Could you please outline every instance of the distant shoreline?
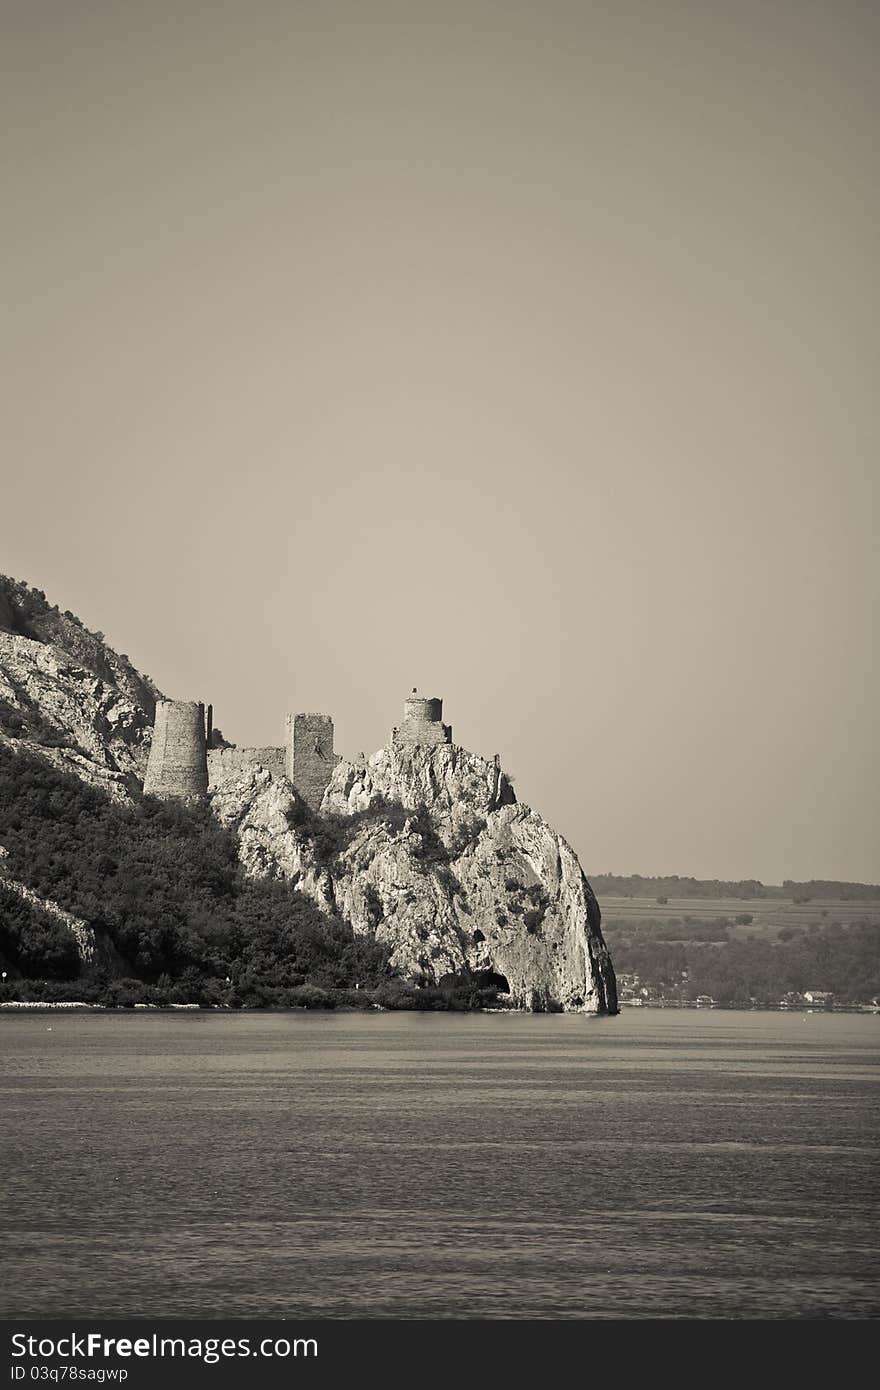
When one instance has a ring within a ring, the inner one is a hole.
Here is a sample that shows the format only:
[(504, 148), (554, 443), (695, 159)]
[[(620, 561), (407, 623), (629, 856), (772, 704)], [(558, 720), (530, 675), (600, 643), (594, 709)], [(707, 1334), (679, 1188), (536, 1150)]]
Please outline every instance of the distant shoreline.
[[(231, 1007), (216, 1005), (189, 1004), (116, 1006), (78, 1001), (2, 1001), (0, 1010), (14, 1013), (29, 1012), (100, 1012), (125, 1015), (190, 1013), (217, 1014), (347, 1013), (356, 1014), (385, 1013), (447, 1013), (459, 1015), (465, 1013), (524, 1015), (533, 1011), (500, 1007), (476, 1008), (465, 1010), (390, 1009), (376, 1003), (362, 1009), (342, 1004), (332, 1008), (299, 1006)], [(880, 1009), (869, 1005), (838, 1005), (830, 1007), (793, 1007), (718, 1005), (700, 1005), (675, 1001), (659, 1001), (637, 1005), (624, 1001), (619, 1011), (634, 1009), (709, 1012), (811, 1014), (841, 1014), (880, 1015)], [(546, 1010), (545, 1014), (579, 1016), (578, 1011)], [(584, 1017), (617, 1016), (584, 1014)]]

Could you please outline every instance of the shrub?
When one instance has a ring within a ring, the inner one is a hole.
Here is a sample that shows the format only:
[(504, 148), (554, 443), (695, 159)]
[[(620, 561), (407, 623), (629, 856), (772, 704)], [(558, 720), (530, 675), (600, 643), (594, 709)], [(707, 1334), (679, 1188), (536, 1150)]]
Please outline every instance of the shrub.
[(419, 1007), (417, 999), (422, 992), (402, 980), (390, 980), (381, 984), (374, 992), (374, 1001), (382, 1007), (391, 1010), (408, 1009)]
[(146, 997), (147, 991), (142, 981), (126, 978), (111, 981), (102, 992), (101, 1002), (111, 1007), (133, 1008), (136, 1003), (147, 1002)]
[(327, 991), (314, 985), (306, 983), (287, 992), (287, 999), (289, 1004), (296, 1007), (315, 1008), (323, 1008), (327, 1009), (335, 1007), (335, 1001)]
[(334, 997), (336, 1005), (366, 1010), (373, 1007), (373, 1001), (369, 992), (365, 990), (350, 989), (336, 991)]

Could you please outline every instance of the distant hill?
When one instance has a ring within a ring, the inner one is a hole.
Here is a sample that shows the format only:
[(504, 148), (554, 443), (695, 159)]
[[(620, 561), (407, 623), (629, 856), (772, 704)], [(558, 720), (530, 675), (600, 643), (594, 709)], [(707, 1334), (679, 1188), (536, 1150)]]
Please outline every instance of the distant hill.
[(659, 897), (674, 899), (694, 898), (775, 899), (801, 898), (813, 900), (852, 901), (880, 901), (880, 885), (824, 880), (797, 881), (785, 880), (782, 885), (766, 885), (757, 880), (730, 881), (716, 880), (703, 880), (675, 875), (651, 877), (636, 875), (590, 874), (590, 882), (597, 896), (626, 896), (655, 899)]

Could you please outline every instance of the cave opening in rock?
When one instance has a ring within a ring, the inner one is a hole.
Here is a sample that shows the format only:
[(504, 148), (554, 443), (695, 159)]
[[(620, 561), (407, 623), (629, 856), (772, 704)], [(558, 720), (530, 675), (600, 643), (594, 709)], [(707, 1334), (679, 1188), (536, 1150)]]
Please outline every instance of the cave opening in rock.
[(493, 989), (500, 994), (507, 994), (511, 992), (508, 980), (503, 974), (489, 970), (475, 972), (475, 981), (480, 988)]

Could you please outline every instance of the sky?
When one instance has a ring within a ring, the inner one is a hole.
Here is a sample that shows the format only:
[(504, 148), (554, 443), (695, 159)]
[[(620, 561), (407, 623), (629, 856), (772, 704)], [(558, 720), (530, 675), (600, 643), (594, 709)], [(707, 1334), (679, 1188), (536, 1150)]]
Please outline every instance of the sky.
[(99, 630), (172, 698), (211, 700), (223, 734), (242, 745), (281, 743), (287, 710), (325, 710), (335, 718), (337, 750), (350, 756), (382, 746), (410, 688), (442, 697), (455, 741), (485, 756), (499, 752), (520, 796), (568, 838), (588, 872), (880, 881), (878, 694), (878, 171), (880, 5), (845, 0), (717, 0), (247, 0), (0, 0), (0, 185), (2, 220), (0, 571), (25, 580)]

